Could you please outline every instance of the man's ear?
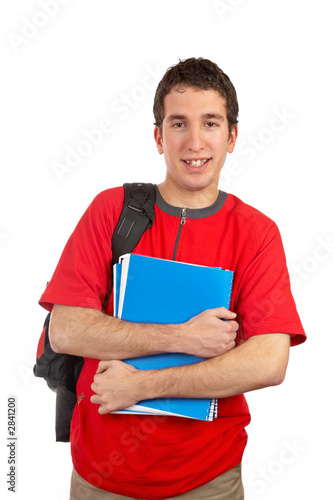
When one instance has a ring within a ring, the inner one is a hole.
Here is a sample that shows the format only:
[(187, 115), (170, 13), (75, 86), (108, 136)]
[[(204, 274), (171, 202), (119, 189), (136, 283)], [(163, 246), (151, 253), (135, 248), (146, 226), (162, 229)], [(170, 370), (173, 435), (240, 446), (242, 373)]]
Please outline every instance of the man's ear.
[(228, 152), (231, 153), (234, 151), (235, 146), (238, 134), (238, 127), (237, 125), (233, 125), (231, 129), (228, 145)]
[(159, 153), (162, 154), (163, 154), (163, 142), (162, 137), (160, 131), (160, 129), (156, 126), (155, 125), (154, 132), (154, 137), (157, 147)]

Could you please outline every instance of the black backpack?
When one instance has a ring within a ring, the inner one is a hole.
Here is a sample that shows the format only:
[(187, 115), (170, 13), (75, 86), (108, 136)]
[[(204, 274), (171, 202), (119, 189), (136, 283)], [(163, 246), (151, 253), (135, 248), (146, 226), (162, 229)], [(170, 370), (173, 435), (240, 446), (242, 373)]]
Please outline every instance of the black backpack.
[[(45, 320), (42, 333), (40, 337), (37, 350), (36, 363), (33, 369), (34, 375), (45, 379), (50, 389), (56, 392), (56, 441), (68, 442), (70, 437), (70, 426), (74, 409), (77, 399), (76, 386), (84, 361), (82, 357), (60, 353), (56, 353), (52, 350), (49, 340), (49, 326), (51, 313), (48, 313)], [(151, 227), (154, 221), (155, 188), (154, 184), (132, 183), (125, 183), (124, 188), (125, 193), (123, 208), (111, 241), (113, 258), (111, 268), (111, 278), (103, 305), (103, 310), (106, 311), (110, 298), (113, 284), (112, 275), (112, 265), (118, 262), (119, 257), (125, 253), (129, 253), (135, 248), (144, 232)]]

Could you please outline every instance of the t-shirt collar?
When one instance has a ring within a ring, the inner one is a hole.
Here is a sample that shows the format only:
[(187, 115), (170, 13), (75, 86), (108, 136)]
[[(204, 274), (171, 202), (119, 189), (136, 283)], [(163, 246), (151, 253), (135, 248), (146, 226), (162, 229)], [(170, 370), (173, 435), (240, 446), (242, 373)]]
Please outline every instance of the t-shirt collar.
[[(199, 219), (208, 217), (217, 213), (221, 209), (225, 202), (227, 197), (227, 193), (219, 190), (218, 196), (215, 202), (211, 205), (207, 207), (196, 209), (187, 209), (186, 214), (186, 218)], [(168, 204), (162, 197), (156, 184), (155, 186), (156, 192), (156, 205), (164, 212), (170, 215), (176, 216), (180, 216), (183, 208), (188, 208), (186, 207), (178, 207)]]

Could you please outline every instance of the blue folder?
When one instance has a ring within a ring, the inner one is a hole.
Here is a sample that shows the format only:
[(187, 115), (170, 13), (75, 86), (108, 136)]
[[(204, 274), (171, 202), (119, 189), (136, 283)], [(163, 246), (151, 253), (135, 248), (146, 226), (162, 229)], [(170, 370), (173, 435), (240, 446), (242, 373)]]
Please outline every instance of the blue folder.
[[(223, 306), (229, 309), (233, 277), (233, 272), (214, 267), (201, 266), (132, 254), (128, 254), (120, 258), (120, 263), (114, 266), (114, 307), (115, 315), (123, 320), (141, 323), (168, 324), (177, 324), (182, 323), (205, 310)], [(161, 398), (150, 400), (141, 401), (129, 408), (116, 413), (130, 412), (167, 414), (204, 420), (212, 420), (216, 415), (217, 404), (215, 399), (172, 398), (168, 399)], [(165, 353), (128, 359), (124, 361), (139, 369), (158, 369), (195, 363), (205, 359), (183, 353)]]

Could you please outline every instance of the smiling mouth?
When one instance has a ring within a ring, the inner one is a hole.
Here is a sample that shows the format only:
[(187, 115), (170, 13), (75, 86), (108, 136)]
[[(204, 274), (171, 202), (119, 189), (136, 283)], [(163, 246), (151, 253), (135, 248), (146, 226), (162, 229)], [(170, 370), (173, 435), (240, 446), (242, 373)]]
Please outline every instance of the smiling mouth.
[(208, 159), (204, 159), (206, 160), (184, 160), (189, 166), (194, 167), (200, 167), (202, 166), (210, 160)]

